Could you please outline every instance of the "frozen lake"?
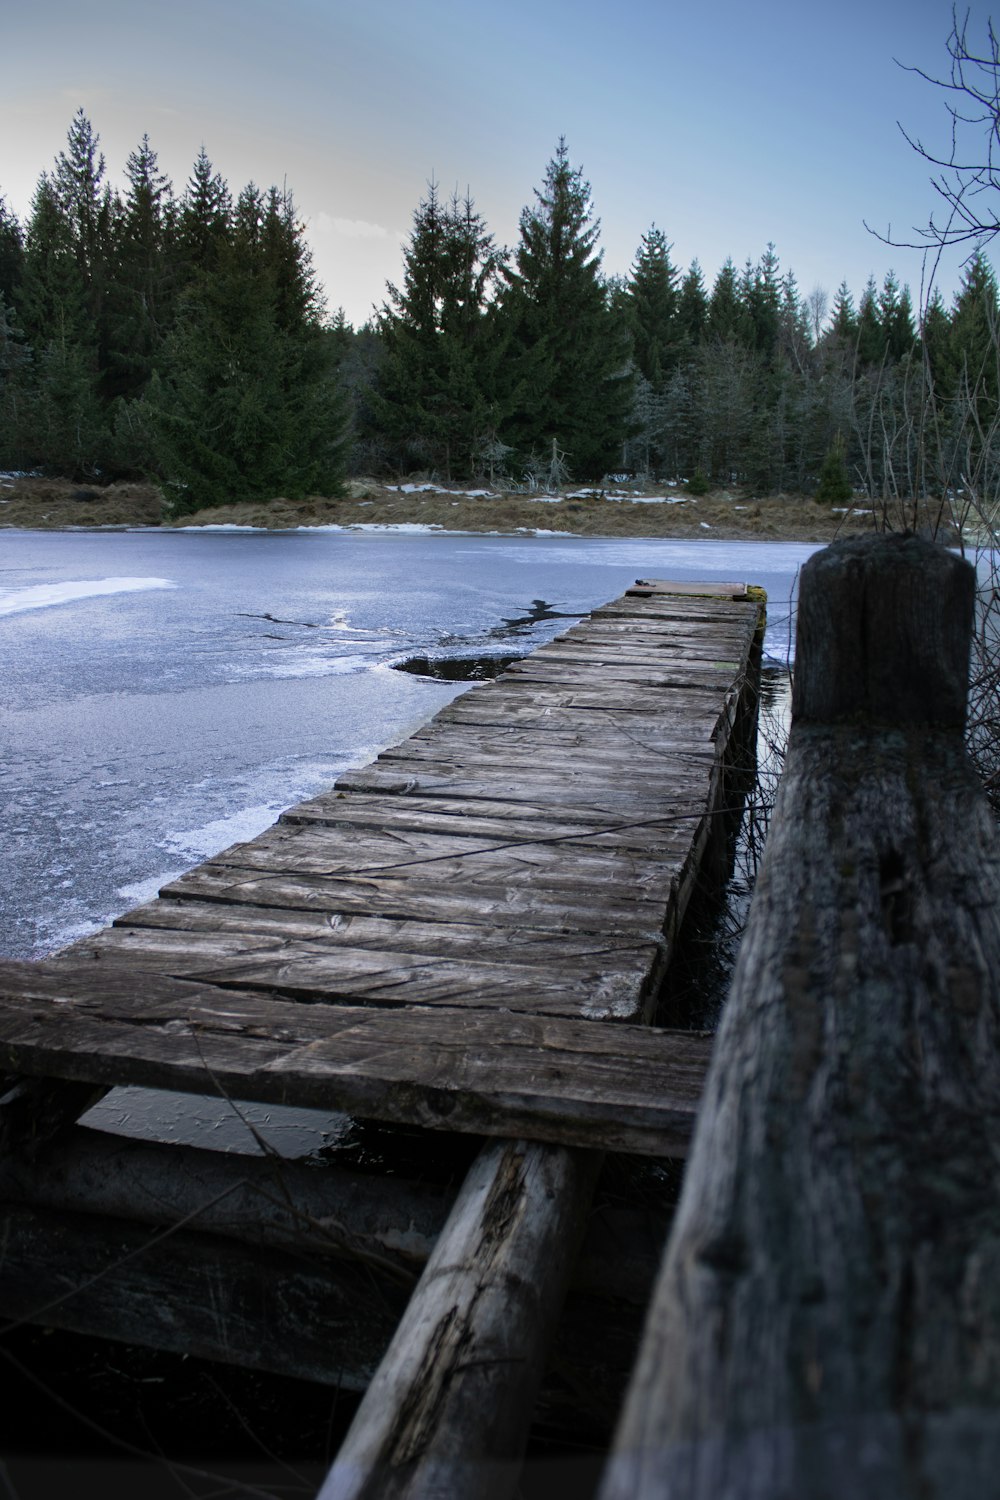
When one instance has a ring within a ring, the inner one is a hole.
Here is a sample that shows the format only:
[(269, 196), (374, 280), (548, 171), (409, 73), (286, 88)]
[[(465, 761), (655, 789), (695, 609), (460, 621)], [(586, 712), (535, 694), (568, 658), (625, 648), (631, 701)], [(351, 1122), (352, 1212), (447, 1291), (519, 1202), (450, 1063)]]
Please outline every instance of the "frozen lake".
[(152, 895), (167, 878), (272, 823), (280, 811), (407, 735), (466, 686), (397, 672), (391, 665), (407, 657), (527, 652), (642, 577), (744, 580), (768, 589), (768, 655), (787, 658), (792, 597), (798, 569), (815, 547), (792, 544), (371, 532), (194, 530), (107, 532), (0, 532), (0, 801), (3, 836), (0, 954), (40, 957)]

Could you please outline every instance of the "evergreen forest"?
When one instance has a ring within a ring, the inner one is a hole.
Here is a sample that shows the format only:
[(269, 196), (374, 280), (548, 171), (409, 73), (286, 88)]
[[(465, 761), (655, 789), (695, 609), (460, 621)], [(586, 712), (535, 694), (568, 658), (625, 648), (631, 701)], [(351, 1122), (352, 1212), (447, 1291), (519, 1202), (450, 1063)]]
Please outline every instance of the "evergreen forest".
[(142, 478), (160, 483), (176, 515), (230, 500), (336, 495), (349, 473), (387, 477), (420, 472), (446, 482), (474, 480), (524, 490), (574, 481), (599, 484), (610, 475), (810, 494), (827, 501), (934, 494), (993, 474), (1000, 376), (997, 279), (983, 251), (972, 249), (951, 307), (937, 293), (919, 310), (893, 274), (860, 290), (802, 292), (770, 243), (756, 263), (725, 263), (709, 287), (696, 260), (686, 270), (673, 263), (667, 234), (653, 223), (624, 278), (605, 275), (591, 190), (561, 140), (521, 218), (514, 248), (499, 246), (469, 195), (445, 197), (433, 181), (415, 210), (398, 285), (388, 285), (383, 308), (358, 330), (329, 312), (289, 190), (248, 185), (235, 196), (202, 149), (182, 192), (176, 194), (146, 136), (127, 159), (121, 191), (110, 186), (94, 127), (79, 110), (52, 169), (42, 173), (25, 223), (0, 200), (0, 468), (96, 483)]

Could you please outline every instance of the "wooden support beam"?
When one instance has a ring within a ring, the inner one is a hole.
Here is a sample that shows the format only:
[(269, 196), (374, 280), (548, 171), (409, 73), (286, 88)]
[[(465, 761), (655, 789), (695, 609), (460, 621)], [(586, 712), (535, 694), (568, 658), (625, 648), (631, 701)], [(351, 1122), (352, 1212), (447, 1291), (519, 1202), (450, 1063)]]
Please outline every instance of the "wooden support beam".
[(0, 1281), (0, 1317), (5, 1325), (27, 1322), (291, 1376), (356, 1391), (364, 1390), (388, 1345), (407, 1296), (408, 1286), (360, 1261), (312, 1257), (304, 1251), (285, 1252), (180, 1229), (157, 1231), (133, 1221), (0, 1204), (0, 1242), (4, 1248)]
[[(321, 1258), (342, 1259), (414, 1284), (430, 1255), (457, 1195), (457, 1185), (427, 1179), (355, 1171), (329, 1160), (320, 1165), (269, 1155), (255, 1156), (118, 1136), (85, 1126), (71, 1129), (41, 1152), (0, 1161), (0, 1201), (56, 1215), (66, 1227), (74, 1216), (138, 1223), (160, 1230), (181, 1230)], [(663, 1207), (623, 1207), (612, 1161), (610, 1199), (594, 1206), (575, 1268), (573, 1287), (593, 1297), (645, 1306), (658, 1265), (669, 1215)]]
[(486, 1145), (470, 1172), (384, 1360), (374, 1378), (320, 1494), (320, 1500), (373, 1500), (377, 1495), (428, 1500), (500, 1500), (514, 1492), (546, 1349), (561, 1303), (600, 1166), (601, 1156), (523, 1142)]
[(689, 1500), (842, 1500), (977, 1500), (995, 1486), (1000, 1457), (1000, 840), (965, 752), (961, 736), (974, 582), (969, 565), (917, 538), (885, 537), (836, 545), (807, 564), (802, 575), (793, 729), (765, 858), (708, 1078), (683, 1191), (601, 1500), (644, 1500), (675, 1494)]
[(60, 1215), (67, 1223), (73, 1214), (132, 1221), (163, 1229), (176, 1228), (314, 1256), (337, 1257), (397, 1274), (400, 1281), (416, 1280), (431, 1251), (455, 1196), (455, 1188), (309, 1165), (274, 1156), (252, 1156), (129, 1138), (79, 1126), (33, 1157), (14, 1157), (0, 1162), (0, 1200)]
[[(273, 999), (262, 993), (183, 980), (76, 957), (33, 963), (0, 960), (0, 1055), (13, 1069), (105, 1085), (125, 1084), (343, 1111), (364, 1118), (505, 1137), (522, 1132), (540, 1140), (659, 1156), (685, 1156), (711, 1045), (703, 1034), (512, 1012), (421, 1006), (375, 1007)], [(614, 1014), (614, 990), (592, 997), (601, 1014)]]

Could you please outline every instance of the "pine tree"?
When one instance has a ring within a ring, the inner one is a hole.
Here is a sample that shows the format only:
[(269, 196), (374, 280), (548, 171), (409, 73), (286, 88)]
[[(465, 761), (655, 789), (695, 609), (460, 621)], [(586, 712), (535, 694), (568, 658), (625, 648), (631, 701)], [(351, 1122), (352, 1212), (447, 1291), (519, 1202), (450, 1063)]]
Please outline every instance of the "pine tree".
[(177, 236), (177, 252), (182, 282), (187, 285), (214, 270), (221, 247), (230, 241), (232, 206), (230, 190), (221, 175), (215, 172), (203, 146), (196, 159), (180, 205)]
[(829, 336), (838, 343), (853, 349), (856, 343), (858, 334), (858, 318), (854, 306), (853, 299), (846, 282), (842, 281), (835, 295)]
[(854, 493), (847, 470), (845, 445), (842, 435), (838, 433), (831, 444), (824, 459), (815, 490), (815, 497), (818, 502), (831, 505), (841, 505), (850, 501)]
[(371, 403), (375, 425), (387, 440), (397, 467), (405, 470), (415, 466), (436, 471), (445, 479), (473, 474), (479, 466), (481, 450), (495, 435), (498, 415), (494, 385), (498, 349), (489, 314), (502, 257), (469, 195), (442, 203), (434, 181), (415, 212), (410, 241), (404, 252), (403, 287), (388, 286), (389, 298), (379, 319), (381, 354)]
[(878, 294), (874, 278), (870, 276), (863, 291), (859, 308), (856, 347), (857, 362), (862, 368), (881, 365), (886, 353), (886, 342), (879, 311)]
[(705, 332), (708, 314), (708, 299), (699, 262), (696, 258), (691, 264), (681, 284), (678, 301), (677, 320), (681, 360), (687, 358), (698, 345)]
[(731, 258), (727, 258), (716, 278), (707, 307), (706, 331), (709, 337), (719, 340), (739, 337), (743, 329), (743, 308), (736, 271)]
[(939, 404), (947, 402), (954, 396), (957, 380), (957, 367), (955, 362), (951, 332), (951, 321), (939, 290), (935, 289), (922, 318), (920, 336), (931, 379), (935, 397)]
[(0, 296), (4, 297), (9, 307), (13, 297), (14, 290), (21, 278), (24, 258), (24, 235), (18, 218), (8, 207), (2, 195), (0, 195)]
[(909, 288), (905, 286), (901, 289), (893, 271), (889, 270), (885, 278), (882, 289), (877, 298), (877, 310), (879, 326), (884, 349), (890, 361), (897, 362), (913, 352), (917, 341)]
[(670, 246), (664, 233), (653, 225), (643, 237), (624, 290), (624, 310), (629, 322), (635, 363), (642, 377), (658, 391), (677, 365), (679, 340), (677, 272), (669, 258)]
[(177, 291), (174, 261), (174, 205), (170, 181), (159, 169), (157, 156), (145, 134), (138, 148), (128, 156), (126, 166), (127, 188), (124, 201), (117, 204), (113, 222), (113, 276), (108, 288), (105, 321), (107, 332), (102, 388), (108, 397), (132, 399), (143, 393), (158, 360), (163, 341), (172, 322)]
[[(266, 234), (269, 200), (251, 185), (241, 194), (229, 233), (202, 242), (215, 268), (203, 270), (184, 294), (177, 323), (165, 343), (162, 375), (155, 374), (138, 418), (154, 435), (158, 472), (172, 494), (176, 513), (243, 499), (302, 498), (311, 493), (337, 494), (342, 480), (347, 441), (344, 399), (334, 365), (333, 346), (322, 330), (317, 296), (307, 301), (297, 322), (288, 318), (287, 279)], [(291, 251), (299, 256), (299, 280), (309, 283), (308, 256), (301, 229), (292, 223)]]
[(951, 367), (954, 372), (952, 396), (963, 408), (959, 418), (966, 421), (971, 414), (979, 432), (985, 434), (995, 429), (1000, 398), (1000, 308), (996, 275), (982, 251), (978, 251), (964, 270), (951, 318), (950, 337)]
[(769, 243), (758, 265), (751, 267), (749, 261), (741, 289), (744, 319), (744, 342), (766, 360), (771, 358), (777, 346), (781, 325), (782, 285), (778, 258), (773, 244)]
[(88, 285), (72, 223), (52, 180), (43, 173), (34, 197), (26, 235), (22, 275), (16, 290), (15, 309), (34, 357), (17, 375), (17, 440), (27, 465), (72, 478), (92, 478), (100, 471), (106, 455), (107, 433), (97, 389), (99, 368), (96, 324), (92, 316)]
[(523, 209), (514, 266), (506, 268), (500, 325), (506, 343), (505, 366), (510, 375), (509, 409), (501, 434), (523, 457), (548, 455), (553, 442), (566, 454), (570, 471), (578, 479), (599, 479), (620, 461), (622, 443), (628, 435), (632, 393), (626, 337), (609, 308), (597, 245), (600, 224), (593, 216), (590, 189), (579, 168), (571, 167), (565, 140), (561, 138), (534, 205)]

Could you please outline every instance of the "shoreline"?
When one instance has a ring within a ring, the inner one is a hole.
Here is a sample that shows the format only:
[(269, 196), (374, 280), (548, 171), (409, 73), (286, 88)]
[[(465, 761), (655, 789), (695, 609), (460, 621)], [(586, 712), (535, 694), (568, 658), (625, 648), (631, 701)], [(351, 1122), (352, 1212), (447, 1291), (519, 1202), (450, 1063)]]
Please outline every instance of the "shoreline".
[(294, 502), (281, 497), (265, 502), (251, 501), (200, 510), (191, 514), (168, 519), (160, 491), (152, 485), (120, 483), (103, 490), (35, 477), (0, 481), (0, 530), (195, 529), (218, 527), (262, 530), (341, 529), (552, 535), (586, 537), (788, 541), (820, 544), (873, 529), (871, 508), (830, 509), (807, 497), (780, 495), (757, 497), (723, 489), (695, 498), (676, 485), (567, 489), (559, 493), (525, 495), (416, 483), (389, 485), (366, 479), (350, 480), (344, 497), (312, 497)]

